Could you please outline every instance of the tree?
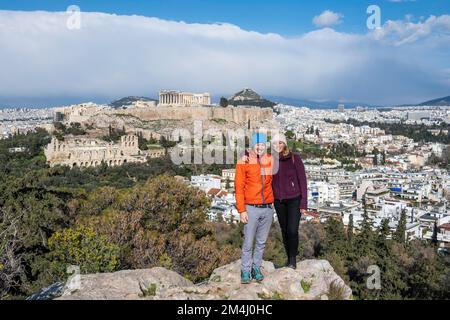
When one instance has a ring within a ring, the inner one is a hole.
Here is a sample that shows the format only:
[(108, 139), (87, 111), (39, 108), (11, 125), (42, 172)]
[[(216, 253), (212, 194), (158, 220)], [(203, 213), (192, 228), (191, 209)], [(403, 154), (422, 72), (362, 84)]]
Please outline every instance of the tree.
[(332, 252), (344, 254), (346, 250), (346, 237), (343, 223), (341, 218), (328, 217), (325, 223), (326, 240), (324, 248), (326, 253), (330, 253)]
[(84, 201), (77, 200), (70, 204), (73, 212), (80, 212), (80, 223), (94, 230), (97, 234), (106, 236), (109, 242), (115, 244), (121, 248), (120, 261), (120, 268), (124, 269), (135, 268), (149, 268), (157, 266), (169, 266), (173, 270), (195, 281), (204, 279), (209, 276), (213, 269), (224, 263), (230, 262), (230, 256), (222, 254), (217, 245), (211, 224), (206, 221), (206, 210), (210, 205), (209, 200), (202, 191), (188, 186), (172, 177), (162, 175), (151, 179), (132, 188), (114, 193), (103, 190), (91, 195)]
[(363, 219), (360, 226), (360, 231), (356, 238), (357, 239), (356, 243), (357, 253), (360, 257), (370, 256), (373, 254), (375, 245), (374, 243), (374, 239), (373, 222), (371, 218), (368, 213), (367, 208), (366, 200), (364, 194), (363, 199), (363, 208), (364, 210), (363, 215)]
[(440, 297), (444, 293), (445, 287), (442, 283), (442, 279), (445, 279), (445, 266), (442, 261), (437, 255), (436, 248), (425, 241), (414, 240), (409, 243), (407, 250), (410, 261), (407, 265), (404, 266), (405, 272), (408, 275), (406, 280), (409, 289), (404, 294), (413, 299), (435, 299)]
[(407, 221), (406, 214), (406, 209), (403, 209), (401, 213), (400, 220), (399, 218), (398, 224), (396, 230), (394, 234), (394, 240), (398, 242), (399, 243), (404, 244), (406, 241), (406, 225)]
[(108, 239), (104, 236), (96, 234), (93, 229), (81, 226), (72, 229), (70, 228), (55, 232), (49, 240), (48, 245), (50, 250), (48, 257), (50, 264), (49, 272), (54, 274), (56, 278), (60, 280), (65, 279), (66, 275), (67, 266), (72, 265), (79, 266), (81, 273), (88, 273), (111, 272), (117, 270), (119, 259), (119, 246), (109, 243)]
[(353, 239), (354, 226), (353, 219), (353, 214), (350, 214), (349, 217), (349, 222), (347, 228), (347, 239), (350, 245), (351, 243), (352, 245)]
[(143, 136), (141, 131), (138, 135), (138, 146), (140, 150), (147, 150), (149, 149), (148, 145), (150, 142), (146, 139)]
[(437, 246), (438, 244), (438, 228), (437, 221), (434, 222), (433, 232), (432, 236), (431, 241), (434, 246)]
[(390, 244), (388, 238), (390, 234), (389, 220), (386, 218), (382, 220), (377, 232), (375, 243), (376, 245), (376, 251), (379, 258), (379, 259), (383, 265), (385, 261), (390, 258)]
[(386, 218), (384, 219), (383, 219), (378, 229), (378, 233), (377, 248), (385, 248), (388, 237), (390, 234), (389, 220)]
[(4, 248), (0, 248), (0, 263), (3, 267), (0, 276), (10, 288), (9, 291), (18, 296), (29, 294), (33, 289), (33, 283), (40, 273), (47, 271), (40, 268), (40, 262), (47, 251), (48, 238), (56, 231), (68, 223), (69, 219), (64, 213), (65, 205), (64, 199), (67, 194), (55, 190), (49, 191), (42, 182), (46, 174), (46, 170), (41, 171), (37, 170), (23, 174), (25, 176), (18, 178), (11, 177), (6, 181), (0, 183), (0, 233), (1, 237), (0, 246), (4, 245)]
[(159, 142), (162, 147), (166, 149), (174, 147), (176, 144), (176, 142), (171, 141), (166, 138), (166, 137), (162, 135), (160, 138), (160, 142)]
[(23, 261), (24, 255), (19, 251), (20, 247), (20, 243), (17, 234), (17, 220), (15, 220), (11, 217), (7, 217), (5, 212), (2, 211), (0, 221), (0, 300), (7, 298), (11, 291), (17, 290), (20, 285), (20, 278), (24, 271), (23, 268)]
[(224, 98), (226, 97), (221, 97), (220, 99), (220, 103), (219, 103), (221, 107), (227, 107), (229, 104), (228, 99)]
[(287, 139), (294, 139), (295, 137), (295, 135), (293, 131), (291, 130), (287, 130), (285, 134)]

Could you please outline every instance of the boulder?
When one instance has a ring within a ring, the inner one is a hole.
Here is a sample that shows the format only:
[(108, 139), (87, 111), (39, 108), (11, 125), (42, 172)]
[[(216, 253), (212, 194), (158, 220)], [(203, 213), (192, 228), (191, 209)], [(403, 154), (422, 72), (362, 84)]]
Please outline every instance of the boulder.
[(191, 286), (193, 283), (174, 272), (160, 267), (156, 267), (151, 269), (127, 270), (109, 273), (81, 275), (79, 288), (71, 289), (66, 289), (58, 299), (63, 300), (127, 300), (143, 298), (147, 296), (151, 296), (156, 295), (163, 291), (173, 287), (182, 287)]
[(113, 273), (82, 275), (80, 287), (74, 290), (66, 288), (59, 299), (137, 299), (160, 300), (272, 300), (280, 299), (302, 300), (352, 299), (352, 291), (334, 271), (327, 260), (307, 260), (299, 262), (296, 270), (288, 268), (275, 269), (273, 263), (265, 261), (262, 266), (262, 271), (265, 276), (264, 281), (260, 283), (254, 282), (246, 285), (240, 284), (240, 260), (231, 263), (218, 268), (213, 271), (208, 281), (200, 284), (194, 284), (176, 273), (163, 268), (155, 268), (140, 270), (126, 270)]

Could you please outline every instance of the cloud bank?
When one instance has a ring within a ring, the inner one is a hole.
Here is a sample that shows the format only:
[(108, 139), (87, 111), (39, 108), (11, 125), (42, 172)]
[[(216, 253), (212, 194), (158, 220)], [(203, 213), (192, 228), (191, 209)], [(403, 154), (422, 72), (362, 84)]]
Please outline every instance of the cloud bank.
[(450, 16), (430, 17), (425, 21), (414, 23), (407, 21), (389, 21), (378, 31), (360, 35), (338, 32), (330, 28), (319, 29), (293, 38), (287, 38), (277, 34), (264, 34), (245, 30), (231, 24), (190, 24), (138, 16), (122, 16), (100, 13), (82, 13), (80, 30), (67, 29), (68, 13), (0, 11), (0, 100), (28, 97), (79, 97), (86, 100), (92, 97), (119, 97), (127, 95), (155, 96), (160, 89), (175, 89), (210, 92), (214, 95), (231, 94), (244, 87), (251, 87), (263, 94), (305, 99), (355, 101), (384, 105), (419, 101), (450, 94)]

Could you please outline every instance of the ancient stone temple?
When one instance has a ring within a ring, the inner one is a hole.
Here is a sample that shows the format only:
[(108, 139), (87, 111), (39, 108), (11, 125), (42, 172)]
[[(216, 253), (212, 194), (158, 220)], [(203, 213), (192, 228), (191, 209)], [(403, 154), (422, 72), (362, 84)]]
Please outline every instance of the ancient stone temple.
[(147, 161), (147, 157), (156, 157), (165, 155), (164, 149), (153, 150), (150, 152), (144, 152), (139, 149), (138, 144), (138, 137), (133, 135), (122, 136), (118, 144), (91, 138), (77, 137), (65, 137), (65, 141), (60, 141), (54, 137), (50, 144), (45, 147), (45, 154), (47, 161), (50, 166), (61, 165), (72, 167), (94, 167), (104, 163), (110, 166), (117, 166), (126, 163), (143, 163)]
[(196, 93), (184, 92), (172, 90), (164, 90), (159, 92), (159, 105), (166, 106), (190, 106), (211, 105), (211, 98), (209, 93)]

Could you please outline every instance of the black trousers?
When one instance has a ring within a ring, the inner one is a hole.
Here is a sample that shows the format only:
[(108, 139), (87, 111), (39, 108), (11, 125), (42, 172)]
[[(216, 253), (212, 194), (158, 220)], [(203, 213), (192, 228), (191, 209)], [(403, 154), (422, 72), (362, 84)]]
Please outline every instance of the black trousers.
[(274, 204), (281, 230), (283, 240), (287, 256), (290, 257), (295, 257), (298, 255), (299, 237), (299, 225), (301, 216), (300, 211), (300, 197), (284, 200), (275, 200)]

